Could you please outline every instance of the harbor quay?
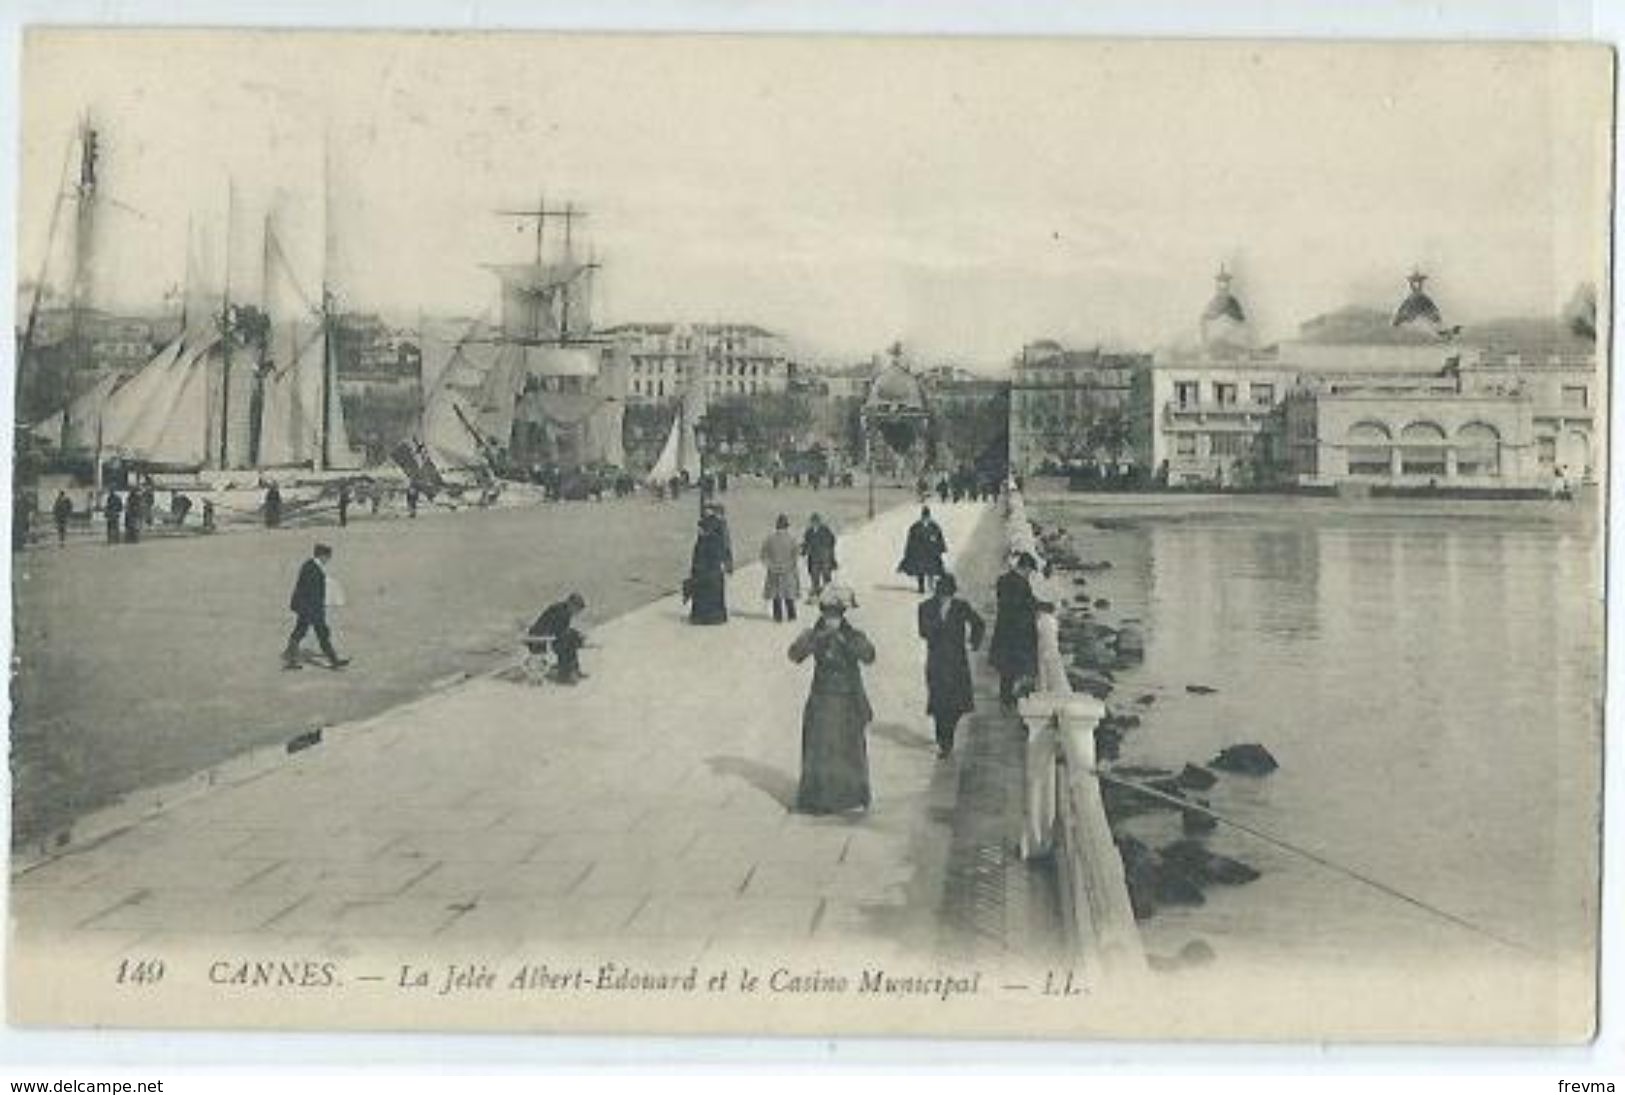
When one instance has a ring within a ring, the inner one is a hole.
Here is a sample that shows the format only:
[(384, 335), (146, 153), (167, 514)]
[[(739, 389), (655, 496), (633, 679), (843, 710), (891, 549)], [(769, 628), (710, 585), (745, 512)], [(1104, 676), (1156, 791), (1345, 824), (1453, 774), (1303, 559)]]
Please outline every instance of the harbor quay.
[[(760, 599), (761, 565), (741, 565), (729, 580), (730, 622), (717, 628), (689, 625), (680, 595), (666, 595), (591, 628), (580, 685), (531, 684), (513, 670), (482, 674), (367, 719), (326, 728), (318, 742), (245, 777), (190, 794), (101, 838), (24, 866), (12, 876), (13, 926), (24, 956), (56, 950), (112, 964), (149, 954), (273, 955), (334, 962), (389, 946), (421, 955), (471, 953), (492, 961), (544, 947), (583, 948), (685, 968), (720, 943), (729, 956), (758, 945), (789, 956), (823, 944), (859, 947), (868, 964), (964, 950), (969, 935), (997, 949), (1005, 920), (989, 932), (985, 871), (977, 888), (953, 859), (977, 851), (965, 842), (968, 821), (995, 848), (1014, 840), (1019, 814), (1001, 831), (1001, 774), (970, 770), (995, 762), (981, 741), (1015, 733), (978, 669), (977, 711), (964, 725), (965, 748), (939, 760), (927, 715), (915, 585), (895, 569), (916, 505), (896, 505), (842, 536), (839, 577), (857, 596), (850, 620), (871, 638), (879, 655), (864, 677), (874, 715), (867, 738), (874, 805), (864, 814), (812, 817), (793, 811), (809, 670), (785, 656), (800, 624), (776, 624)], [(933, 507), (969, 595), (986, 604), (1002, 551), (999, 505), (964, 503)], [(1042, 949), (1030, 921), (1010, 921), (1025, 950)], [(742, 562), (754, 537), (737, 530), (735, 548)], [(306, 672), (296, 682), (351, 679)]]
[[(576, 590), (585, 596), (587, 630), (676, 591), (688, 569), (697, 510), (691, 493), (680, 500), (625, 499), (453, 510), (425, 502), (414, 520), (396, 507), (374, 517), (362, 506), (341, 529), (327, 513), (321, 523), (269, 530), (257, 525), (209, 536), (193, 532), (113, 547), (88, 540), (39, 544), (14, 556), (18, 671), (15, 683), (13, 845), (20, 853), (53, 847), (84, 815), (118, 805), (261, 749), (281, 753), (288, 739), (370, 717), (425, 695), (439, 685), (490, 669), (518, 651), (518, 637), (547, 605)], [(294, 621), (286, 608), (297, 570), (319, 540), (334, 547), (333, 571), (345, 588), (348, 604), (333, 611), (334, 640), (353, 662), (343, 674), (283, 672), (277, 656)], [(781, 512), (800, 524), (817, 512), (840, 532), (865, 518), (866, 491), (736, 485), (722, 496), (742, 561), (749, 561)], [(905, 493), (882, 485), (877, 496), (881, 507), (897, 505)], [(760, 589), (739, 588), (735, 597), (751, 612)]]

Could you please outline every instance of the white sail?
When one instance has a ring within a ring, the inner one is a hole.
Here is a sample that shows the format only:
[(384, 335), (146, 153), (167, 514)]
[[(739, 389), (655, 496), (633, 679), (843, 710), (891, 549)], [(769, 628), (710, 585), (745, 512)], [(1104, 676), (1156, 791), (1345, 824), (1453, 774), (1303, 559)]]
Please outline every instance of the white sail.
[(163, 417), (157, 423), (154, 435), (132, 454), (143, 462), (182, 466), (200, 466), (206, 462), (207, 425), (210, 412), (208, 374), (209, 359), (218, 344), (216, 340), (202, 341), (183, 355), (174, 368), (178, 380)]
[(143, 453), (150, 451), (162, 430), (175, 399), (186, 379), (185, 366), (190, 357), (190, 335), (182, 334), (149, 363), (135, 379), (117, 394), (104, 419), (104, 448), (130, 459), (141, 459)]
[(697, 481), (701, 475), (700, 457), (693, 426), (693, 420), (685, 400), (673, 422), (671, 430), (659, 457), (649, 474), (648, 481), (652, 483), (665, 483), (673, 477), (686, 472), (690, 481)]
[[(59, 410), (34, 426), (34, 437), (55, 448), (86, 449), (95, 447), (98, 432), (108, 404), (115, 390), (129, 378), (119, 373), (110, 373), (100, 379), (88, 390), (70, 403), (65, 416)], [(64, 436), (64, 419), (66, 419), (66, 435)]]
[(647, 481), (656, 485), (662, 485), (679, 474), (681, 468), (682, 428), (683, 415), (679, 413), (674, 419), (665, 443), (655, 463), (648, 474)]
[(315, 468), (352, 469), (362, 467), (363, 459), (351, 448), (326, 331), (326, 304), (311, 298), (297, 277), (275, 224), (268, 218), (265, 228), (264, 306), (270, 322), (271, 373), (265, 379), (262, 394), (258, 466), (269, 467), (308, 465)]

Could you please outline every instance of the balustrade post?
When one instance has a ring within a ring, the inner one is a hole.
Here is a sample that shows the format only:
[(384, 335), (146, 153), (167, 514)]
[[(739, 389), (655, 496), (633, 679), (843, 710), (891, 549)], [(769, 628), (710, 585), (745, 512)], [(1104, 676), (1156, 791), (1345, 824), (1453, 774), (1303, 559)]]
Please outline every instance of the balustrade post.
[(1020, 845), (1023, 860), (1048, 856), (1053, 852), (1057, 807), (1057, 765), (1059, 750), (1056, 723), (1056, 697), (1033, 694), (1019, 701), (1018, 710), (1027, 732), (1025, 806)]
[(1070, 803), (1067, 838), (1074, 876), (1074, 914), (1080, 936), (1087, 935), (1089, 948), (1108, 975), (1118, 978), (1142, 974), (1147, 970), (1142, 943), (1129, 899), (1123, 867), (1107, 818), (1096, 770), (1094, 731), (1106, 712), (1105, 705), (1095, 698), (1077, 694), (1068, 697), (1057, 708), (1057, 740), (1066, 762), (1062, 770)]

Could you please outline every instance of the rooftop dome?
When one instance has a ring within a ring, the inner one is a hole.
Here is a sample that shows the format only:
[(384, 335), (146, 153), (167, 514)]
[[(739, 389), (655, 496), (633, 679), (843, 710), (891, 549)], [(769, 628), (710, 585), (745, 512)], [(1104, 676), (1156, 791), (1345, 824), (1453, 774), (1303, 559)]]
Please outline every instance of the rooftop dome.
[(1215, 279), (1216, 287), (1215, 294), (1203, 312), (1203, 321), (1210, 321), (1226, 317), (1238, 323), (1246, 323), (1246, 315), (1240, 303), (1230, 290), (1233, 278), (1222, 265)]
[(1200, 328), (1203, 346), (1211, 347), (1239, 347), (1247, 345), (1250, 340), (1246, 314), (1240, 302), (1230, 290), (1233, 278), (1225, 267), (1221, 266), (1215, 278), (1215, 293), (1202, 313)]
[(919, 379), (899, 362), (894, 360), (877, 375), (871, 386), (868, 401), (870, 405), (885, 405), (913, 409), (925, 409), (925, 400)]
[(1409, 295), (1399, 306), (1392, 319), (1392, 326), (1399, 327), (1416, 324), (1425, 324), (1433, 328), (1442, 327), (1443, 321), (1439, 309), (1424, 289), (1428, 277), (1418, 270), (1414, 270), (1407, 278), (1410, 289)]

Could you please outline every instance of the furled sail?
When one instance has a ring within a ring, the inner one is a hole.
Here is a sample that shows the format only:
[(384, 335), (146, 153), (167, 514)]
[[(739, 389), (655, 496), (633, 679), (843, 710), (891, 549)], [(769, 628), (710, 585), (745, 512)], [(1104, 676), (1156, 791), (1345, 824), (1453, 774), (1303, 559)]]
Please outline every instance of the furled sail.
[(34, 427), (34, 437), (54, 448), (79, 449), (95, 448), (107, 404), (115, 390), (130, 378), (120, 373), (109, 373), (98, 380), (93, 386), (70, 403), (65, 413), (55, 412)]
[(297, 279), (272, 225), (267, 223), (264, 301), (270, 324), (270, 368), (263, 384), (257, 463), (262, 467), (309, 466), (322, 469), (360, 468), (363, 461), (351, 448), (337, 384), (335, 363), (328, 347), (326, 305), (313, 301)]

